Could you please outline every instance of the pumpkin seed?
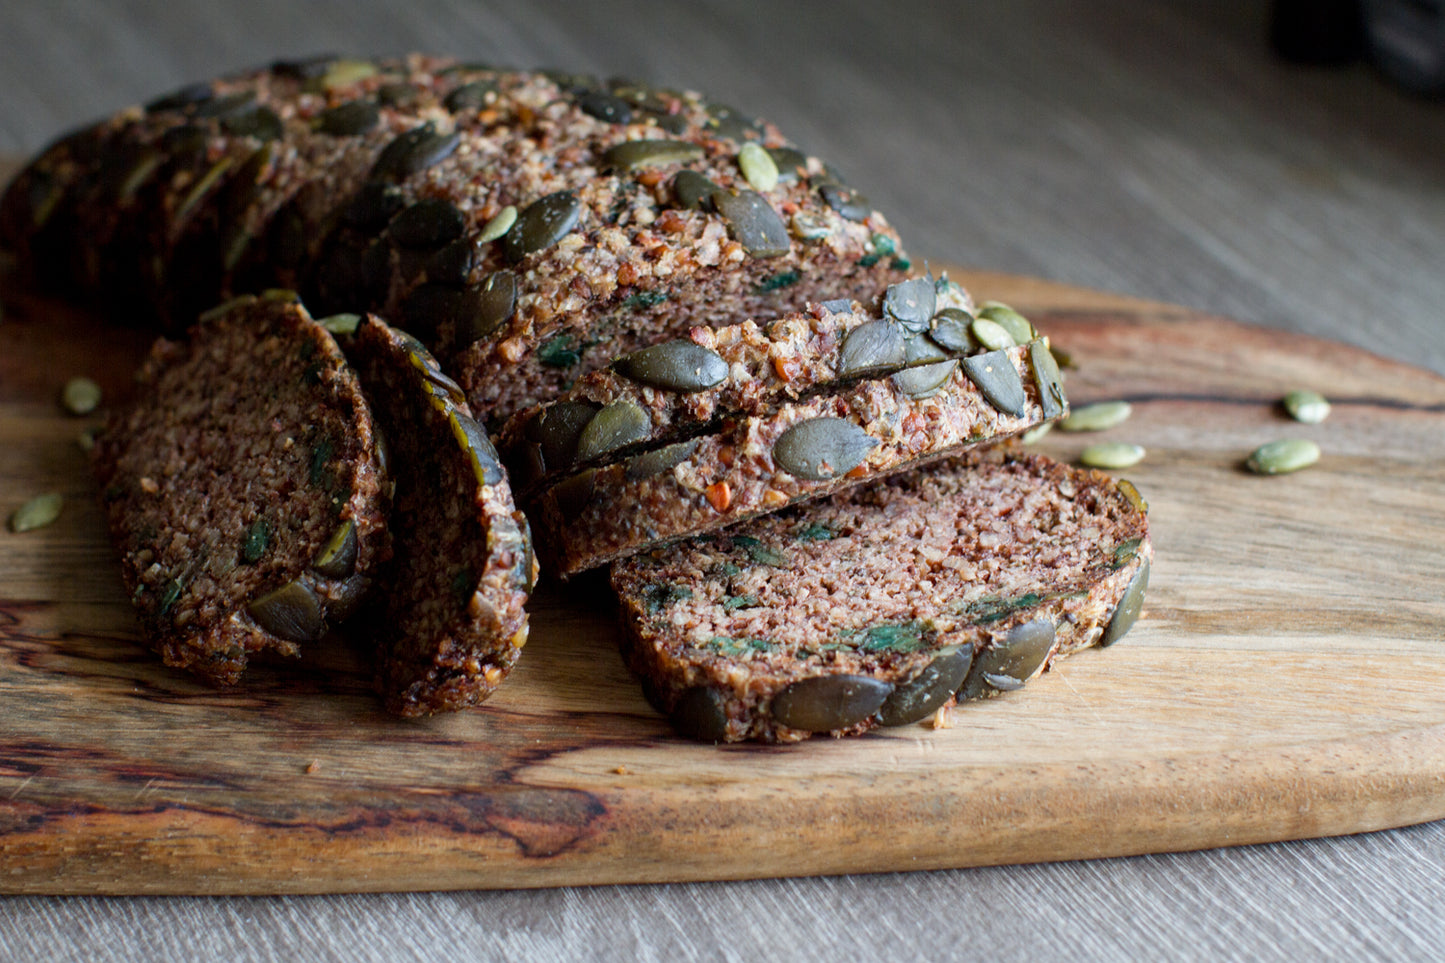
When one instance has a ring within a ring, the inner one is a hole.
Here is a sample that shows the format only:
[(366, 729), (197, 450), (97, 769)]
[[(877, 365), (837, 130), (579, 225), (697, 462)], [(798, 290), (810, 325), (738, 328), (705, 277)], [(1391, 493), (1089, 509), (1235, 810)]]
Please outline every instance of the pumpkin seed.
[(636, 456), (628, 461), (625, 471), (625, 476), (628, 482), (640, 481), (666, 472), (680, 464), (695, 452), (699, 444), (698, 438), (692, 440), (673, 444)]
[(964, 370), (992, 405), (1000, 411), (1021, 418), (1027, 410), (1027, 397), (1020, 378), (1007, 351), (996, 350), (962, 359)]
[(1043, 438), (1053, 427), (1053, 422), (1045, 422), (1031, 428), (1024, 432), (1019, 437), (1019, 443), (1026, 445), (1034, 444)]
[(898, 683), (879, 709), (879, 721), (882, 726), (898, 726), (920, 721), (931, 715), (944, 705), (964, 683), (973, 660), (973, 645), (966, 644), (940, 650), (939, 654), (916, 675), (906, 682)]
[(279, 140), (284, 134), (284, 125), (280, 117), (269, 107), (259, 105), (252, 109), (226, 117), (221, 122), (222, 129), (233, 136), (254, 138), (263, 141)]
[(340, 335), (345, 336), (355, 334), (361, 322), (361, 315), (353, 313), (341, 313), (322, 318), (318, 321), (326, 330), (334, 335)]
[(261, 628), (273, 635), (291, 642), (309, 642), (319, 638), (325, 633), (326, 627), (321, 603), (313, 591), (298, 581), (292, 581), (250, 603), (246, 610)]
[(651, 421), (646, 412), (634, 402), (624, 398), (612, 402), (602, 408), (581, 432), (578, 438), (576, 456), (577, 462), (585, 462), (612, 451), (645, 439), (651, 430)]
[(573, 191), (565, 190), (549, 194), (535, 201), (522, 211), (504, 239), (506, 257), (514, 263), (527, 255), (551, 246), (575, 228), (580, 218), (581, 202)]
[(807, 156), (802, 152), (793, 148), (785, 147), (765, 148), (778, 172), (779, 182), (789, 184), (798, 182), (800, 178), (806, 175), (807, 167)]
[(323, 576), (338, 579), (349, 577), (354, 572), (358, 554), (358, 544), (356, 526), (354, 520), (348, 519), (340, 524), (318, 554), (312, 564), (312, 569)]
[(177, 225), (186, 222), (199, 203), (220, 181), (233, 164), (232, 157), (223, 157), (210, 167), (204, 175), (197, 179), (182, 201), (177, 206), (173, 219)]
[(803, 679), (788, 686), (773, 698), (771, 708), (773, 718), (782, 726), (814, 732), (850, 728), (876, 713), (894, 689), (888, 682), (861, 675), (835, 674)]
[(427, 123), (398, 136), (382, 150), (370, 172), (371, 180), (392, 181), (401, 180), (432, 167), (452, 154), (460, 142), (460, 133), (439, 134), (431, 123)]
[(360, 136), (374, 129), (380, 121), (380, 112), (377, 103), (367, 100), (356, 100), (327, 109), (318, 117), (318, 130), (327, 135), (341, 137)]
[(878, 444), (864, 429), (845, 419), (829, 416), (822, 416), (799, 422), (788, 428), (776, 441), (773, 448), (773, 460), (784, 470), (802, 479), (817, 481), (829, 480), (845, 474), (859, 465)]
[(158, 169), (165, 159), (161, 152), (153, 149), (143, 149), (134, 157), (116, 180), (110, 194), (117, 203), (129, 202)]
[(251, 90), (242, 90), (225, 95), (208, 99), (201, 103), (195, 113), (196, 118), (221, 120), (243, 113), (252, 109), (255, 102), (255, 92)]
[(513, 272), (504, 269), (491, 273), (480, 286), (475, 304), (475, 309), (466, 325), (458, 327), (457, 339), (459, 344), (470, 344), (493, 333), (512, 316), (515, 310), (517, 294), (517, 278)]
[(418, 202), (403, 210), (392, 220), (388, 229), (390, 236), (399, 244), (405, 247), (430, 249), (438, 247), (459, 237), (465, 228), (465, 216), (451, 203), (443, 199), (430, 198)]
[(1030, 343), (1029, 354), (1040, 396), (1040, 402), (1044, 419), (1052, 419), (1064, 413), (1067, 404), (1062, 384), (1062, 375), (1053, 356), (1044, 341), (1036, 340)]
[(363, 229), (378, 228), (386, 224), (406, 206), (405, 196), (395, 185), (373, 181), (364, 185), (342, 211), (342, 221), (347, 225)]
[(1108, 469), (1118, 469), (1130, 467), (1142, 461), (1146, 453), (1144, 448), (1136, 444), (1112, 441), (1099, 443), (1086, 447), (1079, 456), (1080, 463), (1089, 467)]
[(495, 81), (485, 80), (478, 80), (460, 86), (449, 93), (442, 102), (448, 111), (456, 113), (468, 110), (479, 110), (486, 106), (488, 97), (496, 92), (497, 88)]
[[(948, 359), (944, 352), (924, 337), (916, 336), (906, 341), (906, 362), (911, 366), (891, 376), (893, 385), (909, 397), (918, 400), (930, 397), (942, 389), (958, 366), (957, 359)], [(931, 364), (918, 364), (925, 361), (935, 361)]]
[(1116, 486), (1125, 496), (1135, 510), (1141, 513), (1147, 513), (1148, 507), (1146, 502), (1134, 484), (1126, 479), (1117, 479)]
[(467, 282), (475, 262), (475, 252), (472, 242), (464, 237), (459, 237), (436, 251), (426, 262), (426, 277), (428, 281), (437, 283), (461, 285)]
[(678, 339), (627, 354), (613, 363), (614, 369), (627, 378), (652, 387), (675, 391), (692, 392), (708, 389), (720, 383), (728, 376), (729, 366), (718, 353), (685, 339)]
[(67, 381), (62, 390), (61, 401), (65, 410), (74, 415), (84, 415), (93, 412), (98, 406), (101, 400), (101, 389), (96, 382), (86, 377), (74, 377)]
[(715, 690), (706, 686), (696, 686), (684, 690), (680, 695), (670, 714), (673, 726), (682, 735), (700, 741), (718, 742), (724, 740), (727, 734), (727, 718), (723, 697)]
[(787, 228), (776, 211), (761, 194), (751, 191), (732, 192), (719, 190), (712, 195), (713, 204), (728, 224), (733, 237), (754, 257), (763, 258), (785, 255), (791, 250), (791, 241)]
[(1037, 337), (1037, 332), (1026, 318), (1008, 305), (995, 301), (987, 301), (979, 305), (976, 315), (1000, 324), (1010, 335), (1016, 344), (1025, 344)]
[(822, 301), (818, 305), (831, 314), (849, 314), (853, 313), (853, 302), (847, 298), (838, 298)]
[(419, 95), (417, 89), (410, 84), (403, 82), (394, 82), (384, 84), (377, 88), (376, 95), (378, 102), (382, 105), (392, 107), (408, 108), (414, 105)]
[(1132, 412), (1132, 406), (1126, 401), (1109, 401), (1094, 403), (1073, 409), (1068, 416), (1059, 422), (1060, 429), (1067, 432), (1096, 431), (1106, 430), (1117, 426), (1129, 418)]
[(1246, 463), (1249, 470), (1257, 474), (1271, 475), (1288, 473), (1300, 470), (1316, 463), (1321, 455), (1321, 451), (1317, 443), (1306, 439), (1291, 438), (1279, 440), (1262, 445), (1251, 454)]
[(703, 148), (690, 142), (675, 140), (635, 140), (623, 142), (613, 146), (603, 153), (601, 159), (602, 167), (628, 172), (643, 168), (685, 163), (700, 159), (704, 154)]
[(674, 197), (678, 206), (684, 209), (695, 210), (707, 210), (712, 208), (712, 195), (722, 188), (700, 173), (690, 170), (681, 170), (671, 179), (671, 186)]
[(331, 62), (323, 75), (319, 78), (321, 87), (327, 90), (331, 90), (347, 86), (376, 75), (380, 72), (378, 67), (374, 62), (352, 59), (339, 59)]
[(586, 402), (560, 401), (544, 408), (526, 424), (525, 437), (537, 445), (542, 459), (544, 473), (568, 467), (575, 463), (579, 437), (600, 409), (595, 405)]
[(619, 124), (628, 124), (632, 122), (632, 110), (628, 103), (615, 95), (599, 90), (588, 90), (577, 95), (576, 102), (579, 108), (588, 115), (608, 123)]
[(1011, 691), (1020, 688), (1042, 668), (1054, 645), (1056, 632), (1054, 624), (1046, 618), (1039, 618), (1013, 627), (1000, 642), (977, 657), (959, 696), (960, 701), (980, 698), (992, 691)]
[(517, 220), (518, 212), (516, 206), (508, 205), (487, 221), (477, 239), (478, 243), (487, 243), (502, 237), (510, 230)]
[(867, 198), (857, 192), (838, 183), (824, 183), (819, 189), (826, 203), (841, 216), (850, 220), (861, 222), (867, 220), (871, 213), (871, 205)]
[(977, 341), (991, 351), (996, 351), (1014, 347), (1017, 343), (1008, 330), (996, 322), (982, 317), (976, 317), (970, 325), (970, 332)]
[(1286, 394), (1283, 400), (1283, 404), (1288, 414), (1295, 420), (1302, 423), (1315, 424), (1323, 422), (1328, 416), (1331, 410), (1330, 404), (1320, 393), (1306, 389), (1295, 389)]
[(846, 337), (840, 350), (837, 372), (842, 377), (863, 377), (874, 376), (902, 366), (907, 361), (907, 344), (902, 330), (895, 324), (887, 320), (878, 320), (864, 323), (851, 331)]
[(208, 83), (193, 83), (149, 102), (144, 107), (145, 112), (149, 114), (182, 109), (204, 103), (214, 98), (214, 92)]
[(589, 469), (560, 483), (551, 490), (552, 498), (563, 521), (570, 522), (579, 518), (591, 503), (595, 490), (595, 469)]
[(1106, 647), (1115, 643), (1130, 630), (1140, 614), (1150, 574), (1150, 562), (1146, 560), (1129, 582), (1099, 643), (1100, 647)]
[(297, 80), (313, 80), (325, 75), (330, 66), (335, 59), (334, 55), (327, 54), (291, 60), (279, 60), (272, 63), (270, 70), (277, 76)]
[(239, 554), (242, 562), (248, 564), (254, 564), (264, 557), (271, 545), (272, 529), (270, 522), (264, 517), (260, 517), (248, 527), (242, 542), (242, 546)]
[(974, 319), (964, 310), (954, 307), (948, 307), (937, 312), (931, 320), (930, 338), (937, 344), (948, 351), (957, 354), (968, 354), (979, 348), (979, 341), (972, 335), (970, 327)]
[(470, 459), (475, 478), (481, 485), (495, 485), (501, 483), (505, 477), (498, 454), (486, 432), (477, 421), (461, 411), (453, 409), (449, 414), (448, 419), (454, 436)]
[(766, 150), (756, 143), (748, 142), (741, 147), (737, 156), (738, 165), (749, 185), (757, 191), (764, 192), (773, 190), (779, 184), (779, 170), (773, 158)]
[(762, 133), (761, 126), (757, 120), (729, 106), (722, 104), (710, 104), (706, 107), (709, 117), (706, 126), (718, 136), (739, 142), (760, 137)]
[(790, 217), (789, 228), (791, 234), (801, 240), (819, 240), (830, 236), (834, 229), (825, 217), (814, 213), (799, 211)]
[(888, 287), (882, 305), (883, 314), (896, 320), (905, 330), (915, 334), (928, 330), (930, 319), (934, 316), (936, 303), (934, 283), (931, 278), (925, 277), (897, 283)]
[(16, 534), (40, 528), (52, 524), (59, 516), (63, 506), (63, 496), (57, 492), (50, 492), (33, 497), (14, 511), (8, 521), (9, 529)]

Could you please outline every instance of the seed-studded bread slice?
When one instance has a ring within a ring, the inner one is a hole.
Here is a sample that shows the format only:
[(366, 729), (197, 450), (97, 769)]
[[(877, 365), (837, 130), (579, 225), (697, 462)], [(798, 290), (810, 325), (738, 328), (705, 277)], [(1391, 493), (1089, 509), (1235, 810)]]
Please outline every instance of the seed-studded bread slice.
[[(514, 488), (524, 500), (539, 486), (557, 482), (576, 471), (715, 430), (723, 418), (774, 413), (782, 404), (841, 390), (860, 379), (890, 377), (908, 397), (923, 398), (941, 391), (961, 358), (990, 350), (971, 333), (977, 326), (993, 339), (993, 347), (1028, 343), (1039, 336), (1026, 319), (1004, 306), (992, 303), (975, 319), (972, 299), (958, 284), (929, 276), (891, 285), (873, 309), (845, 300), (826, 301), (762, 324), (751, 320), (721, 328), (694, 327), (689, 336), (632, 352), (587, 375), (555, 401), (528, 410), (510, 420), (501, 433), (500, 447), (512, 470)], [(1051, 387), (1041, 398), (1047, 418), (1063, 412), (1061, 381), (1051, 356), (1041, 360)], [(1005, 311), (1013, 331), (1002, 329), (987, 316)]]
[(546, 570), (562, 578), (669, 540), (699, 534), (955, 453), (1016, 435), (1067, 409), (1047, 345), (1041, 338), (1027, 345), (992, 351), (948, 363), (941, 384), (915, 397), (910, 384), (899, 385), (897, 376), (863, 381), (784, 405), (768, 414), (725, 420), (714, 433), (652, 450), (582, 472), (547, 489), (527, 503)]
[(508, 673), (526, 640), (529, 628), (524, 607), (536, 574), (526, 519), (514, 509), (505, 473), (483, 428), (473, 419), (459, 387), (442, 373), (434, 358), (411, 336), (368, 316), (343, 340), (382, 428), (394, 490), (391, 525), (394, 536), (394, 558), (378, 579), (377, 616), (370, 621), (378, 652), (378, 688), (389, 710), (406, 717), (455, 710), (483, 701)]
[(65, 264), (71, 279), (113, 304), (125, 290), (181, 323), (226, 292), (287, 286), (324, 312), (377, 310), (427, 341), (464, 386), (475, 411), (494, 421), (557, 394), (565, 385), (621, 353), (684, 334), (691, 328), (777, 315), (829, 297), (872, 298), (909, 266), (885, 219), (820, 160), (801, 151), (772, 126), (688, 92), (568, 75), (506, 71), (420, 56), (394, 60), (290, 63), (185, 89), (58, 142), (20, 175), (0, 204), (0, 240), (37, 271)]
[(1059, 657), (1089, 646), (1111, 644), (1128, 631), (1140, 611), (1152, 554), (1143, 502), (1129, 483), (1031, 456), (990, 452), (965, 456), (930, 470), (907, 473), (797, 509), (788, 509), (703, 538), (634, 556), (613, 566), (612, 581), (622, 603), (627, 663), (641, 676), (651, 701), (686, 735), (710, 741), (795, 741), (818, 731), (840, 735), (923, 720), (944, 706), (1018, 689)]
[(92, 452), (114, 543), (147, 641), (169, 665), (186, 668), (214, 683), (235, 684), (250, 657), (265, 650), (293, 656), (356, 606), (387, 549), (382, 478), (371, 417), (354, 374), (330, 334), (291, 298), (244, 298), (217, 309), (198, 324), (184, 342), (158, 341), (141, 372), (141, 395), (114, 416)]

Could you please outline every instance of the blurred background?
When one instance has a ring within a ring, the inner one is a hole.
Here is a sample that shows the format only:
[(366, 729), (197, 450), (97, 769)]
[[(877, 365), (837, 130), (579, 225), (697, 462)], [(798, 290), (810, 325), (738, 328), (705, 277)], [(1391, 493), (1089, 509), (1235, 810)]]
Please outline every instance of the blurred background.
[(1418, 56), (1388, 61), (1393, 79), (1361, 57), (1370, 48), (1355, 0), (1095, 0), (1022, 0), (994, 3), (836, 0), (783, 3), (740, 2), (415, 0), (393, 4), (352, 0), (5, 0), (0, 88), (0, 156), (31, 155), (60, 132), (192, 80), (308, 53), (388, 54), (420, 50), (520, 66), (554, 66), (688, 87), (769, 119), (841, 171), (897, 223), (915, 258), (1032, 275), (1183, 304), (1275, 326), (1324, 333), (1445, 372), (1445, 354), (1423, 337), (1445, 320), (1445, 102), (1404, 89), (1437, 85), (1427, 51), (1445, 35), (1445, 15), (1435, 0), (1363, 3), (1379, 34)]

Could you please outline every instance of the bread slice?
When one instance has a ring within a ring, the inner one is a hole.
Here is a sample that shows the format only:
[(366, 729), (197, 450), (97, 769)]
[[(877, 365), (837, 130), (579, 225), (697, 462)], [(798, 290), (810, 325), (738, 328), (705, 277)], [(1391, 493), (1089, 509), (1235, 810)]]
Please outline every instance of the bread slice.
[(92, 453), (111, 533), (146, 640), (166, 661), (220, 685), (237, 682), (249, 658), (266, 651), (292, 656), (353, 610), (387, 551), (383, 481), (371, 416), (354, 374), (331, 335), (291, 298), (278, 295), (234, 301), (207, 315), (182, 342), (159, 340), (142, 370), (140, 397), (112, 418)]
[(614, 565), (612, 575), (625, 625), (624, 654), (657, 708), (684, 734), (701, 740), (790, 742), (823, 732), (841, 735), (924, 720), (943, 707), (1018, 689), (1064, 654), (1119, 640), (1139, 614), (1152, 556), (1144, 504), (1131, 484), (1033, 456), (991, 450), (903, 474), (799, 508), (791, 508), (714, 534), (633, 556)]
[(514, 508), (505, 473), (484, 430), (474, 421), (458, 386), (442, 373), (434, 358), (411, 336), (370, 317), (356, 320), (356, 330), (342, 338), (382, 428), (393, 485), (391, 525), (394, 535), (394, 557), (378, 578), (374, 612), (366, 625), (377, 651), (377, 686), (389, 711), (406, 717), (464, 708), (484, 700), (506, 676), (528, 637), (525, 604), (537, 574), (526, 519)]

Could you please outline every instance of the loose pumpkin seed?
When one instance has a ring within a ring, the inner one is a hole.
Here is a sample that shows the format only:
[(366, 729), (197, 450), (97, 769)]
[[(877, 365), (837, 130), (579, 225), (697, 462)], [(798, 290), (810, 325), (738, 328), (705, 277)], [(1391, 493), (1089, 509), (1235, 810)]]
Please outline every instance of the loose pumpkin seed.
[(779, 170), (773, 158), (766, 149), (754, 142), (747, 142), (739, 150), (737, 160), (744, 177), (755, 190), (765, 192), (773, 190), (779, 182)]
[(1028, 445), (1036, 443), (1049, 433), (1053, 426), (1053, 422), (1045, 422), (1029, 429), (1019, 436), (1019, 440), (1021, 444)]
[(632, 380), (652, 387), (683, 392), (695, 392), (710, 388), (722, 382), (728, 375), (729, 367), (722, 357), (715, 352), (686, 339), (678, 339), (630, 353), (614, 362), (613, 367), (624, 376)]
[(1298, 422), (1309, 424), (1318, 424), (1325, 420), (1331, 411), (1331, 405), (1319, 392), (1306, 389), (1295, 389), (1286, 394), (1282, 403), (1290, 416)]
[(518, 213), (516, 206), (508, 205), (497, 214), (487, 221), (477, 239), (478, 243), (486, 243), (497, 239), (505, 235), (517, 221)]
[(1084, 466), (1105, 469), (1123, 469), (1137, 464), (1145, 458), (1146, 450), (1141, 446), (1126, 442), (1110, 441), (1087, 446), (1080, 454), (1079, 459)]
[(982, 317), (976, 317), (970, 325), (970, 332), (980, 344), (992, 351), (1001, 350), (1016, 346), (1017, 342), (1005, 327), (992, 320)]
[(63, 506), (63, 496), (57, 492), (50, 492), (33, 497), (14, 511), (8, 521), (9, 529), (16, 534), (40, 528), (52, 524), (59, 516)]
[(799, 422), (788, 428), (776, 441), (773, 448), (773, 460), (784, 470), (802, 479), (818, 481), (829, 480), (845, 474), (859, 465), (879, 443), (857, 424), (838, 417), (822, 416)]
[(1316, 463), (1322, 453), (1318, 444), (1310, 440), (1296, 438), (1279, 440), (1262, 445), (1251, 454), (1246, 463), (1249, 470), (1257, 474), (1271, 475), (1288, 473), (1300, 470)]
[(61, 395), (61, 402), (66, 411), (74, 415), (85, 415), (94, 411), (101, 401), (102, 393), (98, 384), (91, 379), (82, 376), (72, 378), (65, 383)]
[(1094, 403), (1073, 409), (1070, 414), (1059, 423), (1060, 429), (1066, 432), (1103, 431), (1118, 426), (1130, 417), (1133, 407), (1126, 401), (1109, 401)]
[(772, 699), (772, 716), (781, 725), (813, 732), (820, 732), (847, 728), (863, 721), (877, 712), (892, 691), (893, 686), (885, 681), (859, 675), (837, 674), (808, 678), (792, 683)]

